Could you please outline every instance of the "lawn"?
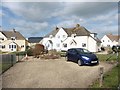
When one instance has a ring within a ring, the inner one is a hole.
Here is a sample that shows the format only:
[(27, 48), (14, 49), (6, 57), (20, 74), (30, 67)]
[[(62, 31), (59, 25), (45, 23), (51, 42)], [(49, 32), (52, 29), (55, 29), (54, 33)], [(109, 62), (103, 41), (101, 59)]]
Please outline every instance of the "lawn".
[[(96, 54), (100, 61), (106, 61), (107, 60), (107, 61), (116, 61), (117, 58), (117, 55), (115, 54), (113, 55), (113, 54)], [(111, 57), (110, 59), (109, 57)], [(109, 58), (109, 59), (108, 58)], [(108, 60), (107, 59), (108, 59)]]
[[(113, 88), (114, 89), (115, 88), (115, 90), (116, 90), (117, 87), (118, 87), (119, 78), (118, 77), (120, 74), (119, 72), (120, 72), (120, 64), (115, 67), (110, 71), (104, 74), (103, 86), (102, 87), (99, 87), (99, 80), (95, 81), (92, 86), (90, 86), (90, 88)], [(100, 61), (106, 61), (108, 59), (108, 61), (115, 61), (116, 62), (117, 61), (117, 55), (115, 54), (113, 56), (112, 54), (96, 54), (98, 57)], [(118, 60), (119, 60), (120, 52), (118, 57)], [(111, 58), (109, 58), (110, 56)], [(111, 55), (112, 55), (112, 58)], [(109, 58), (109, 59), (108, 58)], [(119, 71), (118, 71), (119, 70)]]
[(98, 79), (96, 82), (94, 82), (92, 86), (89, 87), (92, 88), (113, 88), (114, 89), (115, 87), (115, 90), (118, 86), (118, 73), (119, 75), (118, 70), (119, 67), (117, 66), (115, 67), (110, 71), (105, 74), (104, 75), (103, 86), (101, 87), (99, 87), (99, 83)]

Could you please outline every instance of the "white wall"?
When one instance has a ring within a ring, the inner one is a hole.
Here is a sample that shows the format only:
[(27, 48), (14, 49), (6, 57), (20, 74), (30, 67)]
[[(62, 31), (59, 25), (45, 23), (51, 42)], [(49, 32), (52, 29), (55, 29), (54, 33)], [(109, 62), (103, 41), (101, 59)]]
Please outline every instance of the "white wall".
[(88, 50), (92, 52), (97, 52), (98, 50), (97, 41), (92, 38), (93, 37), (88, 37)]
[[(17, 47), (16, 51), (25, 51), (26, 47), (26, 41), (24, 40), (17, 40), (13, 41), (11, 40), (7, 40), (5, 41), (0, 44), (5, 45), (5, 48), (0, 48), (1, 52), (2, 51), (8, 52), (6, 51), (11, 51), (9, 48), (9, 44), (13, 43), (12, 42), (16, 43)], [(24, 47), (21, 47), (22, 46)]]
[[(8, 39), (0, 32), (0, 43), (5, 41), (6, 40)], [(4, 40), (2, 40), (3, 37)]]
[(102, 37), (104, 38), (101, 39), (102, 44), (101, 42), (101, 46), (102, 46), (106, 47), (110, 45), (111, 48), (113, 45), (118, 45), (118, 42), (114, 41), (112, 42), (106, 35)]
[[(48, 50), (52, 49), (56, 49), (58, 51), (63, 50), (67, 50), (71, 48), (83, 48), (87, 49), (92, 52), (96, 52), (97, 50), (97, 43), (92, 37), (84, 36), (69, 37), (68, 36), (66, 32), (61, 28), (60, 29), (56, 35), (54, 35), (56, 36), (51, 38), (49, 37), (45, 38), (39, 43), (41, 43), (45, 46), (47, 45), (45, 44), (49, 41), (47, 40), (51, 40), (53, 43), (53, 47), (48, 49)], [(72, 44), (71, 46), (71, 42), (74, 40), (77, 44)], [(64, 47), (63, 44), (67, 44), (67, 47)], [(83, 45), (83, 44), (85, 44), (84, 48)]]

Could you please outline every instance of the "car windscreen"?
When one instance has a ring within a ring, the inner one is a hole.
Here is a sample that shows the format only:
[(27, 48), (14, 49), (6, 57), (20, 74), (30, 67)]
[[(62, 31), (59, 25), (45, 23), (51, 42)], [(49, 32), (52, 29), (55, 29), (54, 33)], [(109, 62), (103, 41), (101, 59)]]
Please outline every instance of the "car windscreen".
[(91, 52), (86, 49), (78, 49), (76, 50), (80, 53), (86, 54), (90, 54)]

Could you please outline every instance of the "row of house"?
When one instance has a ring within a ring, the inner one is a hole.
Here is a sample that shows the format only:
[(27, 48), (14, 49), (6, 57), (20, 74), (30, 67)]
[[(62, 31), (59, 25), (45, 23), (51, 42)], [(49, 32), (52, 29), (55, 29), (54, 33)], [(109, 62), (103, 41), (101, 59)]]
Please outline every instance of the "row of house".
[(68, 50), (70, 48), (83, 48), (87, 49), (92, 52), (98, 52), (98, 51), (101, 46), (104, 47), (112, 47), (114, 45), (120, 45), (120, 36), (116, 35), (109, 34), (104, 36), (103, 37), (100, 41), (99, 38), (98, 40), (97, 33), (93, 33), (89, 31), (84, 27), (77, 24), (75, 27), (71, 28), (66, 28), (62, 27), (60, 28), (56, 27), (55, 30), (54, 30), (48, 34), (44, 37), (31, 37), (26, 40), (26, 38), (20, 33), (14, 29), (10, 31), (4, 31), (0, 30), (0, 50), (6, 52), (21, 51), (25, 51), (26, 47), (28, 46), (32, 46), (36, 44), (37, 43), (43, 44), (47, 50), (56, 49), (58, 51), (64, 50)]
[(78, 23), (75, 27), (71, 28), (62, 28), (64, 27), (60, 28), (56, 27), (56, 29), (54, 30), (43, 38), (43, 39), (40, 43), (44, 45), (48, 50), (55, 49), (58, 51), (64, 50), (68, 50), (70, 48), (83, 48), (87, 49), (92, 52), (97, 52), (98, 50), (98, 48), (101, 42), (100, 41), (97, 37), (97, 34), (96, 33), (92, 33), (86, 29), (87, 28), (80, 26)]

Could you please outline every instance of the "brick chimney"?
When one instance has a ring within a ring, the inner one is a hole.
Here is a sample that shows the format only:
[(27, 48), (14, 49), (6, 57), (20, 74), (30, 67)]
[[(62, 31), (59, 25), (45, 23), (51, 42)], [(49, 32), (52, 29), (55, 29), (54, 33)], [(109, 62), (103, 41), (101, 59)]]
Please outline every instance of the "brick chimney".
[(56, 30), (60, 29), (56, 26), (55, 30)]

